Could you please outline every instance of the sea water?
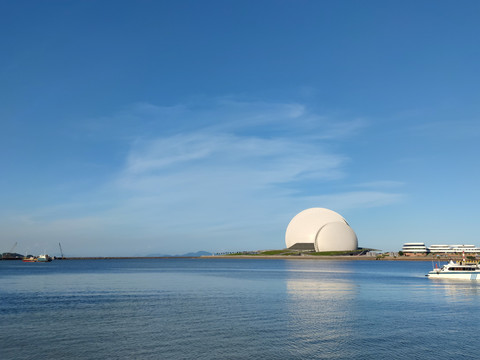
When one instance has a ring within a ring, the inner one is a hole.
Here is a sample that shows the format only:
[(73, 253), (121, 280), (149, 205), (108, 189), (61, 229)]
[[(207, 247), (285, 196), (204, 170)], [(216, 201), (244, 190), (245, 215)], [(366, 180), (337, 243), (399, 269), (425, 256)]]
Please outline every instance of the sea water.
[(424, 276), (432, 267), (430, 262), (402, 261), (273, 260), (250, 259), (171, 259), (93, 260), (69, 260), (46, 263), (24, 263), (17, 261), (0, 261), (0, 359), (187, 359), (448, 359), (478, 355), (478, 321), (480, 310), (480, 282), (464, 281), (430, 280)]

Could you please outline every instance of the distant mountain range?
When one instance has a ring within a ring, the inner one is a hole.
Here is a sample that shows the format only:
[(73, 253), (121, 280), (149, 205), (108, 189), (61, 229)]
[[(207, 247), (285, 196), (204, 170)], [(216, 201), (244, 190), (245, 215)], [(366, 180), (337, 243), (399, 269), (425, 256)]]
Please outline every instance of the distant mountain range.
[(195, 252), (178, 255), (162, 254), (151, 254), (145, 255), (148, 257), (192, 257), (209, 256), (214, 254), (209, 252), (203, 251), (197, 251), (199, 252)]

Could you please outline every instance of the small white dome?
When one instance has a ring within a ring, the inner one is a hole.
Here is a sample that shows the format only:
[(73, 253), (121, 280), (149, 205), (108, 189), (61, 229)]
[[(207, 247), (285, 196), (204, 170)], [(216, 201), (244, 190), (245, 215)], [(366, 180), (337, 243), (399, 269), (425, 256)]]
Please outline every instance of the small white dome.
[(358, 247), (358, 243), (356, 235), (352, 229), (344, 222), (332, 222), (323, 226), (318, 232), (315, 241), (315, 251), (319, 252), (326, 251), (347, 251), (356, 250)]

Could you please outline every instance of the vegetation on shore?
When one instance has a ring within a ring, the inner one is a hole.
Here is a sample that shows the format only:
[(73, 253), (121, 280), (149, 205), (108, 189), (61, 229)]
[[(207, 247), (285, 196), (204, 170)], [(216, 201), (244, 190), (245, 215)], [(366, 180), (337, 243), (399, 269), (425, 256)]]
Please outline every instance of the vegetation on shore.
[(363, 248), (352, 251), (329, 251), (325, 252), (303, 251), (293, 250), (289, 249), (271, 250), (262, 250), (253, 252), (251, 251), (238, 252), (225, 254), (227, 256), (352, 256), (365, 254), (365, 253), (374, 249), (365, 249)]

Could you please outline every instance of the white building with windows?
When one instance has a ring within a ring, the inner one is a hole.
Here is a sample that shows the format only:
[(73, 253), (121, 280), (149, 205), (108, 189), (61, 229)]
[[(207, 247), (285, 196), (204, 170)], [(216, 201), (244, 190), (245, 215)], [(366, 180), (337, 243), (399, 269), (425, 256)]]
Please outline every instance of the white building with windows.
[(428, 253), (428, 249), (425, 244), (426, 243), (413, 242), (411, 243), (405, 243), (402, 248), (402, 252), (407, 256), (418, 255), (425, 255)]
[(472, 254), (476, 254), (480, 253), (480, 248), (479, 248), (474, 245), (461, 245), (458, 244), (454, 245), (432, 245), (429, 247), (430, 253), (435, 254), (450, 254), (459, 253)]
[(430, 252), (436, 254), (447, 254), (452, 252), (451, 246), (450, 245), (446, 245), (443, 244), (439, 245), (431, 245), (429, 248)]
[(442, 244), (438, 244), (432, 245), (428, 247), (423, 243), (405, 243), (402, 248), (402, 252), (407, 256), (418, 255), (425, 255), (429, 253), (436, 255), (449, 254), (459, 254), (463, 253), (468, 254), (480, 254), (480, 248), (473, 245), (456, 244), (452, 245)]

